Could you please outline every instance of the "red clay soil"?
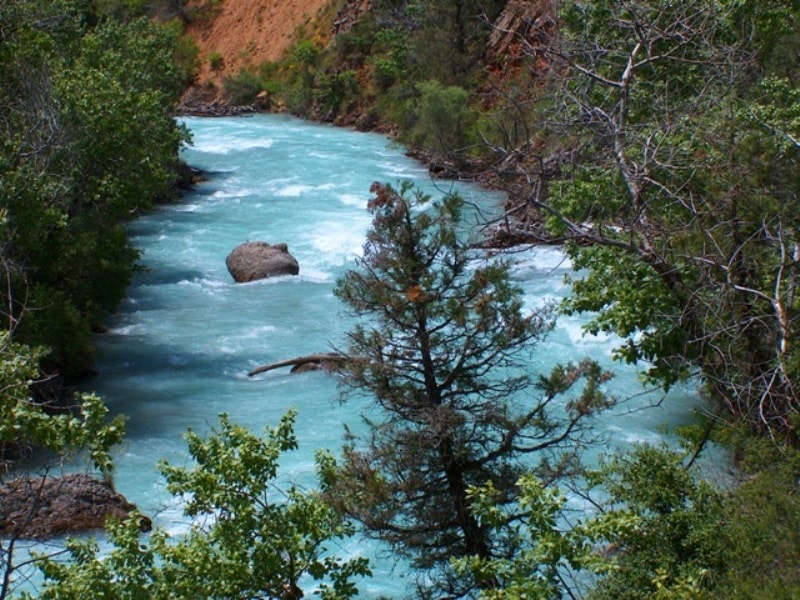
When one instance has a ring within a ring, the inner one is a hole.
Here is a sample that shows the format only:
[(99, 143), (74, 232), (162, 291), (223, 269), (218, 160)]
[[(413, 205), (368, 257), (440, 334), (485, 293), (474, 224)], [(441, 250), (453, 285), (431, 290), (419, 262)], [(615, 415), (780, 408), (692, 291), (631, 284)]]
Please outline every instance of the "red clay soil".
[[(296, 33), (304, 26), (311, 26), (324, 8), (336, 0), (222, 0), (220, 11), (213, 19), (194, 23), (187, 30), (200, 48), (201, 67), (197, 81), (200, 86), (210, 81), (219, 87), (223, 78), (237, 73), (242, 67), (259, 65), (266, 61), (274, 61), (280, 58), (284, 51), (296, 41)], [(213, 52), (222, 56), (223, 67), (217, 71), (212, 71), (209, 59)]]

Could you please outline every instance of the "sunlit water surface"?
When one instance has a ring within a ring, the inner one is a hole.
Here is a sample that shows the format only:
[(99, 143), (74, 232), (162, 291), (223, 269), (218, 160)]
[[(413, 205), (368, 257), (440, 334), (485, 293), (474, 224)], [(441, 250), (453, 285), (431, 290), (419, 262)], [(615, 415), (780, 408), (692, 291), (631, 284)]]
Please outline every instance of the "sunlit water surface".
[[(187, 162), (208, 172), (209, 178), (179, 204), (163, 207), (131, 224), (131, 233), (147, 270), (137, 275), (119, 312), (107, 323), (108, 333), (98, 336), (100, 375), (90, 386), (105, 398), (113, 413), (127, 415), (127, 441), (117, 453), (116, 488), (154, 518), (155, 524), (177, 534), (188, 527), (178, 504), (167, 495), (155, 464), (161, 459), (187, 465), (187, 450), (181, 435), (189, 428), (202, 433), (214, 425), (220, 412), (257, 430), (274, 423), (290, 408), (298, 409), (296, 429), (301, 449), (284, 456), (283, 480), (313, 485), (313, 453), (321, 448), (337, 449), (341, 444), (344, 424), (358, 424), (362, 403), (339, 404), (335, 379), (323, 373), (290, 374), (282, 369), (251, 378), (246, 374), (257, 365), (340, 346), (351, 323), (332, 291), (334, 283), (360, 253), (370, 218), (366, 208), (371, 183), (410, 180), (435, 196), (454, 187), (471, 202), (490, 210), (502, 197), (473, 186), (430, 180), (426, 168), (408, 157), (385, 137), (312, 124), (284, 116), (260, 115), (249, 118), (185, 119), (194, 136), (194, 145), (183, 152)], [(682, 390), (654, 408), (641, 409), (662, 399), (658, 394), (645, 395), (634, 370), (615, 367), (618, 374), (611, 384), (612, 392), (624, 402), (596, 422), (595, 433), (606, 440), (603, 447), (661, 439), (663, 428), (690, 421), (694, 396)], [(225, 257), (236, 245), (246, 241), (285, 242), (300, 264), (300, 275), (236, 285), (226, 270)], [(568, 293), (563, 278), (570, 267), (557, 248), (539, 248), (513, 254), (515, 280), (524, 288), (526, 303), (532, 308)], [(564, 317), (530, 359), (534, 371), (589, 355), (610, 368), (613, 339), (583, 336), (580, 317)], [(398, 596), (410, 590), (401, 567), (395, 568), (375, 544), (356, 537), (332, 549), (340, 555), (364, 554), (373, 558), (374, 577), (360, 585), (363, 597)]]

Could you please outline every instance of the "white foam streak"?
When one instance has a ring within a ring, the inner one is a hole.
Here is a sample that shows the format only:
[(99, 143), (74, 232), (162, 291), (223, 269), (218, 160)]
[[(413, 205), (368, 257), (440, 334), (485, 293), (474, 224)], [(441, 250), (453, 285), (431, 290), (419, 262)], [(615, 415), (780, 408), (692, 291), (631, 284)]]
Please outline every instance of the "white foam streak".
[(107, 334), (122, 336), (127, 336), (138, 335), (144, 333), (144, 328), (139, 324), (135, 324), (126, 326), (123, 327), (111, 328), (107, 330)]
[(338, 194), (337, 197), (344, 205), (366, 209), (367, 203), (367, 195), (349, 194)]
[(313, 190), (315, 187), (303, 184), (294, 184), (283, 187), (274, 193), (280, 197), (299, 197)]
[(213, 141), (206, 139), (198, 141), (196, 139), (192, 151), (209, 154), (218, 154), (227, 155), (234, 152), (243, 152), (257, 150), (267, 150), (273, 147), (274, 140), (270, 139), (249, 140), (236, 137), (223, 137)]

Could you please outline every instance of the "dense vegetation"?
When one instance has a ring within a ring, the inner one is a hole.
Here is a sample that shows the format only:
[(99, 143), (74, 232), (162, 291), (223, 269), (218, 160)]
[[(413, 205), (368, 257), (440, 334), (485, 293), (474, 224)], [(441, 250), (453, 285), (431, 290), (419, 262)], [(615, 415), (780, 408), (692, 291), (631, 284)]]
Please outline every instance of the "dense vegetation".
[[(567, 365), (531, 387), (532, 374), (517, 370), (514, 355), (546, 328), (550, 313), (524, 316), (503, 263), (476, 265), (463, 232), (463, 205), (453, 196), (433, 204), (410, 191), (378, 187), (364, 258), (337, 286), (338, 296), (364, 321), (350, 336), (352, 360), (342, 374), (346, 385), (374, 396), (379, 410), (365, 439), (353, 440), (340, 457), (319, 456), (321, 493), (290, 490), (277, 504), (267, 494), (279, 453), (295, 448), (290, 416), (262, 439), (224, 420), (207, 440), (188, 435), (196, 470), (162, 466), (173, 493), (191, 495), (187, 516), (209, 517), (178, 542), (159, 532), (142, 544), (135, 520), (112, 529), (113, 551), (106, 556), (89, 542), (71, 546), (72, 564), (44, 562), (48, 597), (174, 597), (299, 597), (302, 576), (321, 581), (324, 597), (350, 597), (367, 565), (324, 555), (325, 540), (349, 533), (351, 518), (413, 562), (421, 574), (418, 595), (500, 598), (792, 598), (800, 594), (798, 413), (800, 222), (797, 197), (800, 180), (800, 7), (792, 0), (505, 2), (380, 0), (333, 40), (312, 30), (280, 61), (229, 77), (225, 90), (241, 103), (266, 90), (273, 105), (309, 117), (387, 127), (456, 171), (485, 168), (513, 191), (509, 223), (542, 222), (582, 271), (563, 310), (593, 312), (589, 329), (621, 335), (619, 360), (648, 364), (647, 380), (664, 387), (692, 378), (708, 399), (702, 424), (686, 432), (686, 450), (643, 447), (608, 459), (596, 469), (567, 482), (575, 464), (561, 447), (605, 400), (601, 392), (605, 376), (593, 364)], [(105, 423), (102, 403), (88, 395), (57, 416), (44, 409), (44, 385), (32, 401), (31, 383), (49, 376), (74, 376), (91, 363), (90, 329), (121, 300), (137, 259), (124, 234), (124, 222), (171, 194), (178, 146), (187, 136), (172, 120), (172, 108), (197, 59), (180, 33), (183, 22), (212, 15), (217, 3), (174, 0), (6, 0), (0, 7), (0, 235), (3, 319), (0, 441), (7, 451), (35, 445), (59, 453), (86, 446), (97, 469), (111, 473), (107, 449), (121, 438), (121, 423)], [(738, 459), (739, 477), (726, 488), (702, 478), (694, 460), (710, 438), (727, 443)], [(3, 542), (2, 597), (10, 593), (16, 568), (13, 542)], [(558, 487), (569, 484), (595, 509), (592, 515), (572, 513)], [(551, 415), (549, 400), (576, 384), (577, 395), (561, 418)], [(518, 457), (532, 449), (559, 451), (525, 470)], [(490, 43), (491, 24), (502, 17), (505, 38)], [(524, 389), (539, 401), (523, 408), (514, 394)], [(144, 15), (176, 20), (157, 26)]]
[(3, 324), (19, 343), (48, 348), (43, 366), (70, 377), (91, 364), (90, 328), (121, 301), (135, 266), (136, 251), (127, 243), (124, 222), (150, 207), (155, 199), (169, 197), (176, 178), (177, 149), (186, 136), (172, 118), (172, 107), (183, 85), (174, 61), (175, 35), (145, 19), (125, 23), (100, 17), (87, 2), (31, 2), (14, 0), (3, 3), (0, 56), (2, 127), (0, 174), (2, 188)]
[(773, 60), (776, 46), (796, 34), (797, 5), (774, 3), (768, 9), (730, 3), (687, 2), (668, 7), (643, 3), (636, 11), (597, 1), (592, 6), (564, 11), (564, 30), (570, 35), (557, 47), (542, 49), (552, 61), (553, 70), (571, 74), (557, 83), (554, 95), (560, 109), (559, 123), (575, 141), (576, 157), (551, 188), (551, 197), (532, 199), (548, 212), (553, 229), (575, 241), (591, 240), (591, 248), (567, 245), (579, 268), (587, 269), (588, 277), (575, 284), (569, 310), (599, 312), (590, 328), (618, 333), (628, 341), (617, 353), (626, 362), (651, 361), (650, 378), (666, 386), (681, 378), (698, 374), (717, 411), (758, 431), (791, 432), (798, 409), (797, 299), (796, 291), (800, 253), (797, 204), (798, 145), (790, 141), (797, 126), (787, 119), (769, 122), (764, 117), (797, 110), (788, 95), (797, 66)]
[[(108, 477), (114, 469), (107, 450), (123, 437), (120, 419), (107, 423), (104, 404), (94, 396), (65, 397), (63, 385), (92, 365), (91, 329), (123, 299), (138, 254), (127, 241), (124, 224), (158, 199), (171, 198), (176, 177), (177, 151), (187, 134), (172, 119), (172, 107), (184, 83), (172, 55), (176, 47), (175, 33), (144, 20), (124, 22), (106, 18), (91, 2), (60, 0), (8, 0), (0, 4), (0, 301), (0, 371), (3, 377), (0, 398), (0, 472), (5, 480), (10, 462), (32, 450), (45, 450), (44, 458), (85, 449), (95, 467)], [(0, 544), (0, 595), (7, 596), (17, 576), (14, 538)]]
[[(667, 387), (689, 377), (700, 377), (716, 418), (747, 424), (755, 433), (792, 434), (798, 409), (797, 288), (800, 241), (797, 237), (798, 125), (798, 8), (795, 2), (688, 1), (664, 6), (657, 2), (597, 2), (580, 3), (509, 5), (499, 21), (507, 28), (505, 42), (488, 41), (492, 23), (506, 3), (376, 2), (374, 8), (324, 49), (317, 37), (299, 43), (282, 64), (263, 66), (261, 87), (278, 86), (289, 110), (326, 119), (355, 110), (368, 122), (382, 122), (432, 157), (449, 159), (454, 172), (494, 165), (494, 174), (515, 193), (514, 218), (546, 223), (549, 236), (564, 241), (571, 258), (589, 275), (574, 282), (574, 293), (565, 310), (598, 313), (589, 329), (616, 333), (627, 341), (616, 352), (621, 361), (649, 363), (649, 381)], [(437, 27), (450, 50), (444, 53), (432, 38)], [(508, 49), (505, 57), (491, 55), (498, 46)]]
[(75, 540), (68, 547), (72, 560), (45, 559), (41, 568), (49, 581), (40, 597), (56, 600), (82, 600), (89, 597), (119, 600), (160, 599), (303, 598), (302, 577), (318, 582), (317, 593), (324, 599), (352, 598), (358, 591), (351, 578), (369, 574), (366, 559), (340, 560), (326, 553), (326, 544), (353, 531), (329, 505), (320, 501), (316, 495), (293, 488), (281, 491), (275, 489), (280, 454), (298, 448), (292, 428), (294, 415), (289, 412), (275, 429), (267, 429), (261, 437), (221, 416), (219, 428), (204, 439), (191, 432), (187, 433), (189, 452), (198, 465), (191, 469), (162, 463), (161, 469), (171, 493), (188, 498), (183, 513), (195, 522), (190, 531), (176, 540), (161, 530), (150, 535), (145, 546), (142, 542), (138, 515), (111, 526), (112, 553), (105, 557), (95, 541)]
[[(304, 117), (357, 125), (364, 128), (380, 127), (393, 130), (406, 142), (422, 142), (435, 151), (456, 156), (469, 154), (475, 131), (467, 126), (475, 113), (472, 105), (476, 101), (467, 90), (479, 89), (485, 76), (483, 59), (493, 23), (507, 2), (500, 0), (479, 2), (474, 0), (416, 2), (381, 0), (371, 3), (371, 9), (354, 20), (351, 28), (330, 36), (335, 10), (326, 15), (327, 20), (302, 30), (303, 38), (279, 60), (226, 76), (224, 84), (225, 91), (234, 103), (251, 103), (261, 91), (267, 91), (271, 108), (287, 110)], [(346, 14), (354, 2), (333, 2)]]

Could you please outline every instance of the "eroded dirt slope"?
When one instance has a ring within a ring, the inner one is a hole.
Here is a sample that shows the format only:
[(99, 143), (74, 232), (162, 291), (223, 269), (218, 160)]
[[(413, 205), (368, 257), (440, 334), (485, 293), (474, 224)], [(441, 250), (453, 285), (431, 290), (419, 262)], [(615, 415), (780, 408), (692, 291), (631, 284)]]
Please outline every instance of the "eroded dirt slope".
[[(236, 74), (245, 65), (258, 65), (264, 62), (277, 60), (296, 39), (296, 34), (301, 27), (309, 28), (322, 10), (336, 0), (223, 0), (219, 13), (212, 19), (198, 22), (189, 27), (188, 31), (200, 48), (200, 57), (202, 64), (197, 83), (202, 85), (210, 81), (219, 86), (224, 76)], [(209, 58), (213, 53), (221, 54), (223, 67), (216, 71), (211, 69)]]

